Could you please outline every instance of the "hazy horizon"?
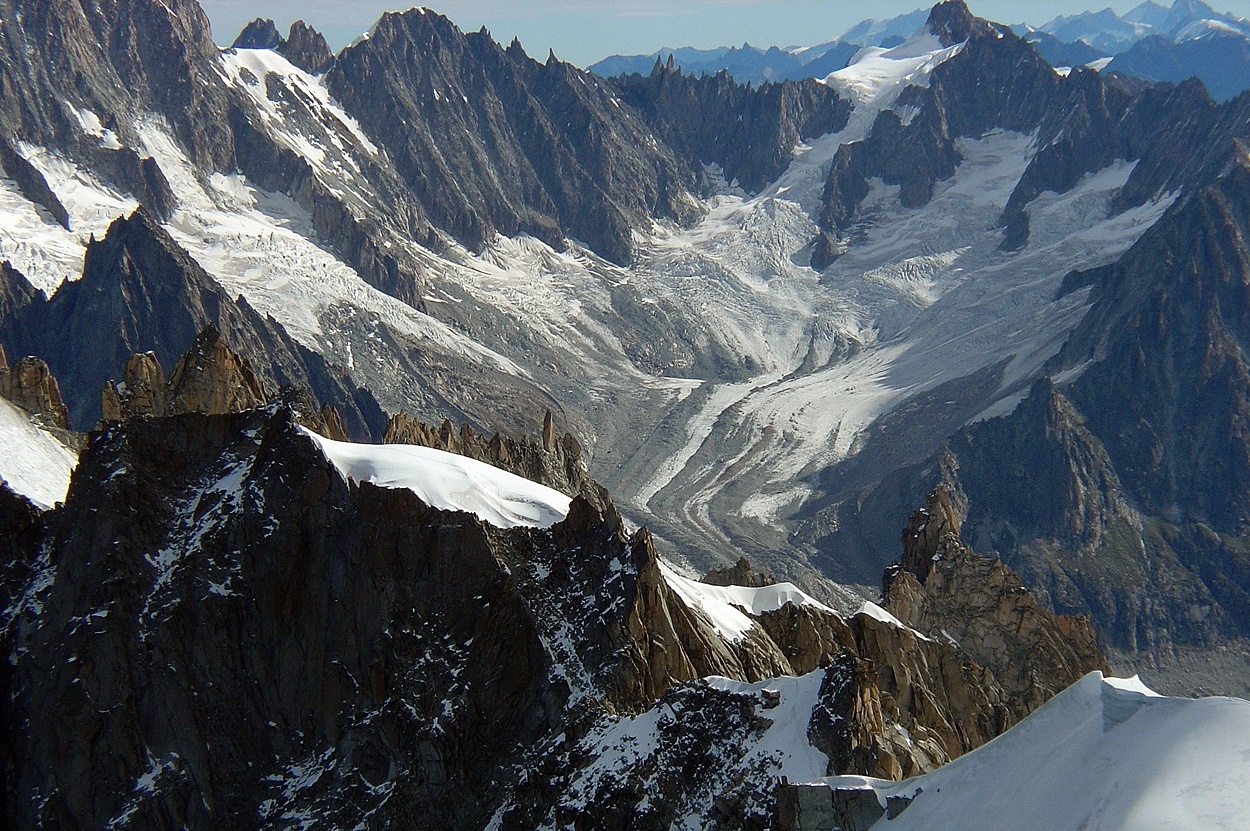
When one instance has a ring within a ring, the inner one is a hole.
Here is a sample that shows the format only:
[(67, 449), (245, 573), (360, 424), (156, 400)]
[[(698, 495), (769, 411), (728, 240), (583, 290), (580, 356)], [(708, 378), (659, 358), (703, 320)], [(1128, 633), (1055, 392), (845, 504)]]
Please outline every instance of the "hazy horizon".
[[(585, 67), (611, 55), (651, 54), (663, 48), (738, 46), (748, 42), (756, 46), (808, 46), (832, 40), (866, 17), (889, 18), (928, 6), (915, 0), (880, 0), (871, 4), (826, 0), (610, 0), (558, 0), (551, 2), (488, 0), (447, 0), (427, 7), (453, 20), (463, 31), (475, 31), (485, 25), (497, 41), (506, 43), (518, 36), (529, 55), (542, 59), (551, 48), (560, 59)], [(292, 21), (302, 19), (322, 32), (336, 51), (368, 31), (383, 12), (421, 5), (397, 0), (200, 0), (212, 22), (215, 42), (228, 46), (246, 23), (258, 17), (272, 18), (284, 34)], [(1094, 3), (1066, 0), (1042, 4), (1020, 0), (972, 0), (969, 4), (975, 14), (1004, 23), (1042, 24), (1056, 17), (1109, 7), (1122, 14), (1140, 4), (1142, 0), (1112, 0)], [(1250, 17), (1250, 0), (1229, 0), (1209, 4), (1218, 11)]]

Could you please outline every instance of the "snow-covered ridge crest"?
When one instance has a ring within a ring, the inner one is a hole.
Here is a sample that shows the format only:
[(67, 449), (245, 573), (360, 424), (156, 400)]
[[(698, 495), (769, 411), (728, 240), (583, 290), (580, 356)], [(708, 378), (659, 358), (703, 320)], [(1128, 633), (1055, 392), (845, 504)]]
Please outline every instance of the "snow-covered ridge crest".
[(741, 642), (756, 624), (752, 617), (780, 609), (788, 602), (799, 606), (809, 606), (832, 614), (836, 612), (808, 595), (792, 583), (784, 582), (762, 587), (716, 586), (689, 579), (679, 574), (662, 560), (659, 566), (666, 583), (690, 608), (702, 611), (709, 619), (717, 633), (731, 642)]
[(944, 47), (937, 36), (925, 29), (903, 43), (889, 49), (866, 47), (859, 52), (845, 68), (833, 72), (823, 80), (825, 84), (846, 92), (854, 102), (857, 113), (876, 112), (890, 108), (904, 89), (909, 86), (927, 87), (932, 72), (943, 63), (963, 51), (965, 43)]
[(471, 513), (484, 521), (501, 528), (524, 527), (549, 527), (567, 517), (571, 499), (562, 493), (474, 459), (439, 450), (411, 445), (369, 445), (330, 440), (302, 427), (302, 431), (347, 480), (358, 482), (368, 482), (381, 487), (410, 490), (427, 505), (438, 509)]
[(985, 745), (928, 774), (898, 783), (860, 777), (834, 777), (821, 782), (838, 789), (873, 790), (883, 807), (889, 798), (912, 800), (894, 819), (883, 818), (871, 827), (903, 831), (938, 828), (987, 829), (1160, 829), (1244, 829), (1250, 806), (1250, 702), (1227, 698), (1188, 699), (1159, 696), (1136, 679), (1114, 679), (1094, 671), (1048, 702), (1015, 727)]

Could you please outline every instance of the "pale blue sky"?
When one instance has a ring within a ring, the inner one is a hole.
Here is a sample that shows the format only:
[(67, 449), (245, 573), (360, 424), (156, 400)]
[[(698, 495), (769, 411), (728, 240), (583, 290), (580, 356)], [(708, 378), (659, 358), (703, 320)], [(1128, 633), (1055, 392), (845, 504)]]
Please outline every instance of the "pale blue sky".
[[(694, 46), (702, 48), (749, 43), (759, 46), (812, 45), (831, 40), (865, 17), (888, 18), (929, 4), (920, 0), (690, 0), (445, 0), (430, 0), (429, 7), (449, 17), (464, 31), (476, 30), (485, 24), (495, 38), (506, 44), (516, 35), (530, 55), (542, 59), (551, 47), (560, 58), (584, 67), (612, 54), (647, 54), (667, 46)], [(367, 30), (383, 11), (409, 8), (415, 0), (200, 0), (213, 23), (215, 41), (228, 45), (245, 23), (258, 16), (273, 18), (284, 33), (292, 21), (299, 17), (323, 32), (336, 50)], [(1043, 23), (1056, 16), (1109, 6), (1122, 13), (1136, 6), (1141, 0), (971, 0), (970, 5), (975, 14), (1005, 23)], [(1213, 0), (1212, 7), (1250, 18), (1250, 0)]]

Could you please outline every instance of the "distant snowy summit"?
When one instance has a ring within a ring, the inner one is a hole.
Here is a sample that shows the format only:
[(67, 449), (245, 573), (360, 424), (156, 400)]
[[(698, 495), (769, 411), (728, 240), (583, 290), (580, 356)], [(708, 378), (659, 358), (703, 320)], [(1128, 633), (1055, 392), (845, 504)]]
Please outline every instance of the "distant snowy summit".
[[(1121, 16), (1109, 8), (1057, 17), (1039, 26), (1020, 23), (1011, 27), (1058, 69), (1088, 65), (1099, 70), (1115, 71), (1154, 82), (1179, 82), (1194, 76), (1202, 80), (1216, 100), (1227, 100), (1250, 86), (1250, 21), (1215, 9), (1200, 0), (1177, 0), (1169, 7), (1148, 0)], [(588, 68), (602, 77), (650, 73), (657, 63), (671, 66), (691, 75), (714, 75), (723, 71), (741, 83), (762, 83), (805, 78), (822, 78), (855, 62), (862, 48), (892, 49), (922, 30), (929, 13), (926, 8), (884, 20), (866, 19), (835, 39), (812, 46), (762, 47), (745, 43), (741, 46), (698, 49), (691, 47), (667, 47), (646, 55), (610, 56)]]

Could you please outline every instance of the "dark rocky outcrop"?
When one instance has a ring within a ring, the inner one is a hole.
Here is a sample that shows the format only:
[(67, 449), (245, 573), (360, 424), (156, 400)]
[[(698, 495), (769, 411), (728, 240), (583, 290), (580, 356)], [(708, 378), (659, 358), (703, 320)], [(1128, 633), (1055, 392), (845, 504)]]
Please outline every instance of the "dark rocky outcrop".
[(36, 302), (46, 300), (45, 294), (34, 287), (21, 272), (14, 268), (9, 261), (2, 261), (0, 265), (0, 321), (11, 326), (28, 306)]
[(232, 48), (239, 49), (274, 49), (284, 42), (273, 20), (268, 18), (256, 18), (247, 24), (232, 43)]
[(651, 126), (696, 169), (701, 164), (719, 164), (727, 183), (735, 183), (748, 192), (755, 192), (775, 180), (789, 166), (794, 148), (804, 140), (840, 130), (845, 126), (852, 106), (828, 87), (811, 80), (774, 83), (755, 88), (741, 85), (726, 73), (702, 76), (684, 75), (681, 70), (657, 64), (649, 76), (635, 75), (614, 78), (614, 82), (630, 103), (637, 107)]
[(761, 587), (774, 584), (778, 582), (771, 574), (765, 571), (756, 571), (746, 556), (741, 556), (734, 565), (711, 570), (701, 580), (711, 585), (728, 586)]
[(328, 70), (334, 59), (333, 53), (323, 35), (315, 29), (299, 19), (292, 23), (285, 42), (278, 44), (277, 50), (295, 65), (312, 74), (321, 74)]
[[(932, 9), (927, 25), (946, 47), (963, 44), (962, 51), (932, 71), (928, 87), (908, 87), (900, 95), (896, 109), (914, 108), (915, 115), (905, 125), (894, 110), (881, 113), (866, 139), (840, 148), (827, 179), (820, 222), (826, 229), (845, 230), (854, 222), (871, 178), (879, 177), (887, 184), (900, 186), (900, 200), (906, 208), (927, 204), (936, 183), (952, 176), (960, 158), (954, 143), (959, 137), (978, 137), (995, 127), (1029, 133), (1041, 121), (1062, 80), (1032, 46), (1005, 28), (973, 17), (962, 0), (947, 0)], [(828, 260), (818, 256), (813, 265), (823, 267)], [(825, 254), (833, 254), (829, 246), (822, 247)]]
[(211, 323), (271, 390), (290, 385), (310, 390), (318, 400), (334, 405), (343, 415), (351, 434), (362, 437), (381, 434), (386, 418), (372, 398), (329, 368), (322, 357), (294, 342), (279, 323), (262, 316), (241, 299), (233, 299), (186, 254), (152, 218), (142, 211), (114, 222), (106, 238), (89, 244), (82, 279), (64, 283), (50, 300), (38, 296), (0, 321), (0, 342), (12, 353), (43, 355), (60, 381), (74, 424), (94, 424), (100, 417), (100, 392), (133, 355), (153, 352), (158, 365), (170, 367)]

